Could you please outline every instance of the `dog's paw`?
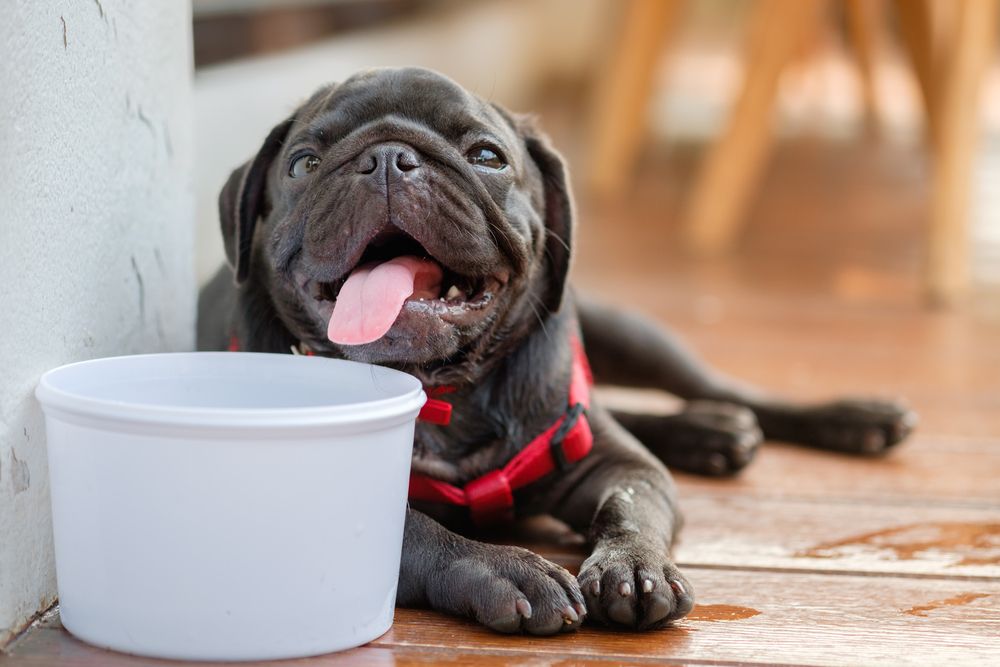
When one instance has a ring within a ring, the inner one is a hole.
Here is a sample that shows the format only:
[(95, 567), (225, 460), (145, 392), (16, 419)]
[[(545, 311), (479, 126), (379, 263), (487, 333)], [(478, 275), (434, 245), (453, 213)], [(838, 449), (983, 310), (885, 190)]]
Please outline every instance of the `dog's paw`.
[(636, 434), (647, 447), (670, 467), (699, 474), (716, 476), (731, 475), (741, 470), (752, 461), (763, 439), (763, 434), (752, 411), (744, 407), (728, 403), (704, 401), (694, 401), (687, 404), (683, 412), (659, 418), (660, 422)]
[(901, 402), (889, 401), (848, 399), (836, 401), (813, 408), (809, 413), (808, 439), (812, 445), (826, 449), (866, 455), (880, 455), (906, 438), (917, 425), (917, 415)]
[(454, 560), (436, 579), (437, 583), (430, 592), (429, 601), (433, 607), (470, 617), (498, 632), (509, 633), (525, 632), (537, 635), (548, 635), (576, 630), (587, 614), (585, 602), (576, 579), (565, 569), (525, 549), (507, 546), (484, 545), (484, 549)]
[(653, 547), (631, 540), (619, 543), (599, 547), (583, 564), (577, 579), (587, 601), (587, 608), (592, 619), (607, 625), (639, 630), (655, 629), (684, 616), (694, 607), (693, 588), (666, 555)]
[(705, 474), (722, 475), (738, 472), (752, 460), (763, 440), (763, 434), (752, 411), (747, 408), (733, 404), (707, 401), (695, 401), (687, 404), (680, 416), (684, 418), (690, 430), (689, 436), (694, 442), (689, 455), (693, 471)]

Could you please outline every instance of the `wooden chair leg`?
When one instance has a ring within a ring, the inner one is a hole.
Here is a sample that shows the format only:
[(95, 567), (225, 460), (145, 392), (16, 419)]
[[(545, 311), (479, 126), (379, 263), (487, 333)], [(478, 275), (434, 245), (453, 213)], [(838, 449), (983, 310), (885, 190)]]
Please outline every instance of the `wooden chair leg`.
[(609, 199), (620, 196), (633, 173), (633, 168), (647, 125), (646, 121), (656, 70), (666, 37), (680, 14), (682, 0), (628, 0), (622, 7), (621, 21), (613, 46), (595, 84), (590, 135), (593, 139), (587, 179), (592, 194)]
[(861, 84), (862, 100), (864, 108), (864, 117), (866, 128), (870, 131), (877, 129), (878, 112), (876, 76), (876, 66), (882, 33), (884, 5), (880, 0), (847, 0), (844, 7), (848, 33), (857, 63)]
[(757, 0), (752, 12), (745, 81), (724, 133), (710, 149), (695, 185), (685, 222), (688, 244), (691, 250), (699, 254), (715, 254), (731, 246), (745, 212), (751, 194), (758, 183), (772, 138), (772, 113), (780, 77), (787, 64), (794, 59), (798, 46), (818, 19), (822, 0)]
[(968, 282), (969, 210), (973, 172), (980, 130), (980, 92), (985, 71), (994, 54), (999, 0), (961, 0), (954, 4), (955, 18), (950, 48), (941, 56), (940, 76), (935, 78), (937, 99), (934, 109), (937, 116), (935, 137), (931, 143), (933, 152), (931, 218), (927, 244), (926, 288), (929, 299), (935, 303), (947, 303), (956, 299), (964, 290)]
[(934, 27), (934, 9), (932, 5), (933, 0), (894, 0), (902, 40), (911, 61), (920, 90), (924, 106), (928, 137), (934, 137), (937, 131), (935, 82), (938, 76), (937, 63), (941, 55), (941, 46)]

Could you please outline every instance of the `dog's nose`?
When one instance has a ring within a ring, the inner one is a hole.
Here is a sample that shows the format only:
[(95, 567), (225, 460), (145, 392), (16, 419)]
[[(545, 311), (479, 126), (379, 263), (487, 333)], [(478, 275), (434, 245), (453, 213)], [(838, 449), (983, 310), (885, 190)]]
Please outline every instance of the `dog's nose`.
[(357, 158), (356, 169), (358, 173), (372, 176), (381, 182), (390, 182), (401, 178), (407, 173), (419, 168), (422, 164), (415, 150), (404, 144), (392, 143), (380, 144), (368, 148)]

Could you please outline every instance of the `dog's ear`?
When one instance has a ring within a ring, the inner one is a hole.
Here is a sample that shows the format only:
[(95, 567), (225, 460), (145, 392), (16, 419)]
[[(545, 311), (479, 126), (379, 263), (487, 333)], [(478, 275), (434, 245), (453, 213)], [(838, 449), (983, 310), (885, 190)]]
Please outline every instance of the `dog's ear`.
[(219, 210), (221, 226), (227, 257), (234, 270), (236, 283), (241, 284), (248, 278), (254, 231), (258, 218), (267, 214), (266, 185), (268, 170), (278, 154), (294, 120), (294, 116), (275, 126), (268, 135), (255, 157), (247, 163), (233, 171), (219, 195)]
[(520, 131), (524, 139), (529, 155), (541, 173), (544, 192), (545, 253), (550, 266), (550, 281), (544, 294), (544, 304), (550, 312), (558, 311), (563, 301), (569, 269), (575, 222), (572, 200), (566, 167), (563, 159), (531, 119), (521, 119)]

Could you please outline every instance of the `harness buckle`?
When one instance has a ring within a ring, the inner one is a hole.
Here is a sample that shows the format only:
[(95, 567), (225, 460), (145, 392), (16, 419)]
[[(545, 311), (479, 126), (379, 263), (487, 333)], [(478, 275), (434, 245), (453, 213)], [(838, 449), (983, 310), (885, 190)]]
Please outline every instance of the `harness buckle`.
[(579, 419), (586, 411), (585, 407), (582, 403), (578, 402), (568, 408), (563, 421), (554, 433), (550, 442), (550, 449), (552, 457), (557, 469), (561, 472), (565, 472), (572, 464), (567, 460), (563, 445), (565, 438), (576, 425)]

